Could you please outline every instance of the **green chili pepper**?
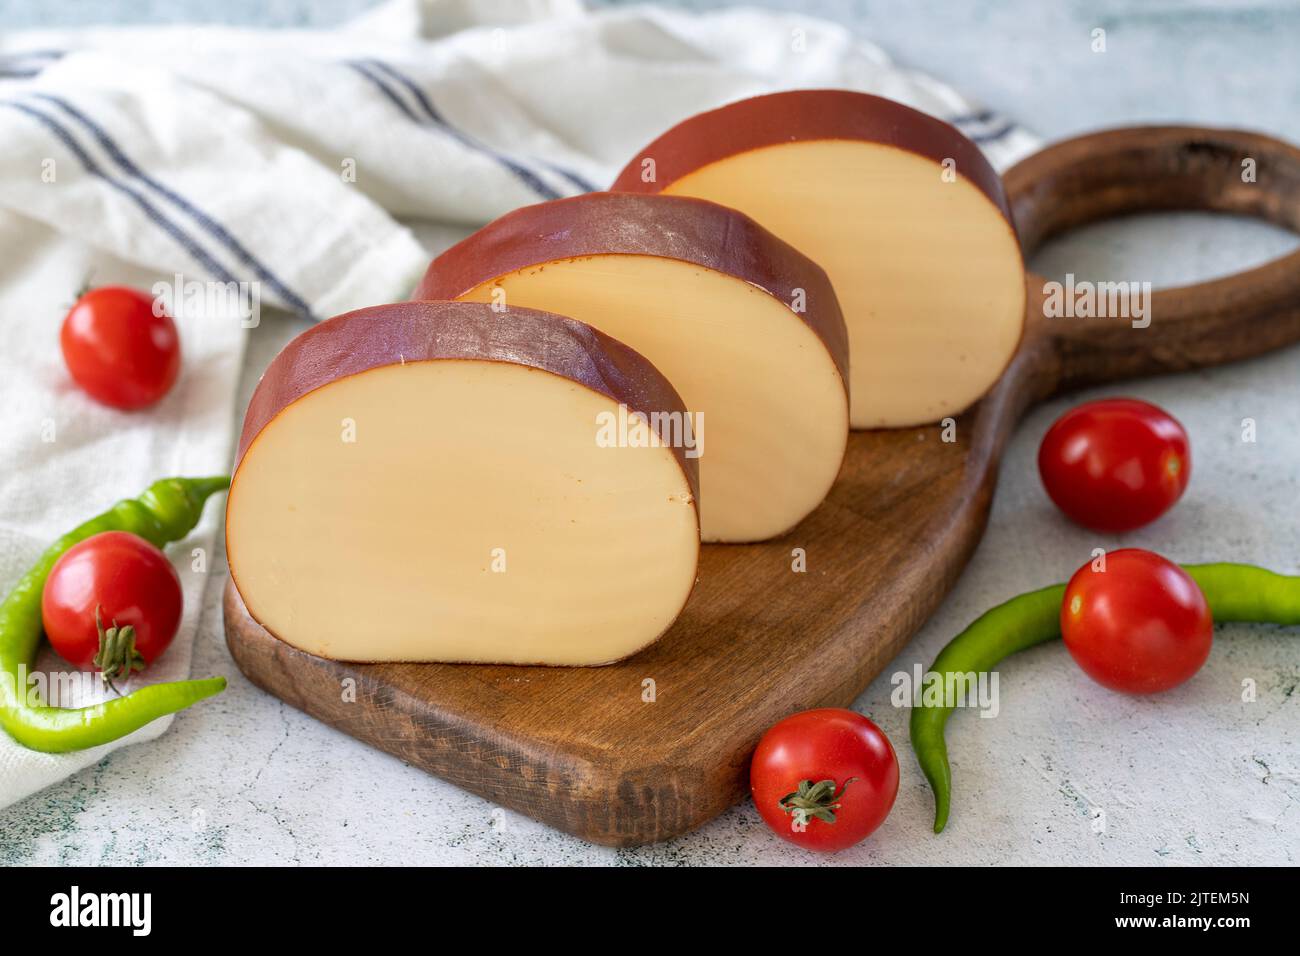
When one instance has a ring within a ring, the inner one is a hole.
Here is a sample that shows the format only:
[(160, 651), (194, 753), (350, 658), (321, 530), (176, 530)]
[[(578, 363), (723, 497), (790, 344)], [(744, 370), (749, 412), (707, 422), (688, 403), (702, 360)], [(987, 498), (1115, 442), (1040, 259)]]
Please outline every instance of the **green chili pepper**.
[(45, 581), (58, 558), (75, 544), (104, 531), (124, 531), (138, 535), (158, 547), (185, 537), (198, 524), (206, 498), (229, 487), (229, 476), (196, 479), (174, 478), (158, 480), (136, 499), (124, 499), (105, 512), (79, 526), (52, 544), (0, 604), (0, 725), (19, 743), (32, 750), (54, 753), (85, 749), (121, 738), (157, 718), (185, 708), (224, 689), (226, 682), (223, 677), (150, 685), (103, 703), (78, 709), (65, 709), (29, 703), (25, 675), (32, 668), (43, 633), (41, 602)]
[[(953, 686), (948, 676), (988, 672), (1009, 655), (1060, 637), (1060, 613), (1066, 585), (1058, 584), (1018, 596), (986, 612), (943, 648), (928, 672), (942, 676), (945, 688)], [(1300, 625), (1300, 576), (1287, 576), (1249, 565), (1219, 563), (1182, 566), (1201, 588), (1216, 622), (1242, 621)], [(914, 705), (910, 721), (910, 737), (916, 757), (935, 795), (934, 833), (942, 832), (949, 816), (951, 779), (944, 729), (956, 703), (945, 696), (942, 706)]]

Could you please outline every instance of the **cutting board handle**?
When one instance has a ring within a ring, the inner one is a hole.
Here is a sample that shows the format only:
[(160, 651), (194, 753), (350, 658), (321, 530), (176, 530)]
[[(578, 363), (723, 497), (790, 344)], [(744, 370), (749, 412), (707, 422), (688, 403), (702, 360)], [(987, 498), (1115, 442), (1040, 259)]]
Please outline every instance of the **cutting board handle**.
[[(1003, 179), (1026, 257), (1046, 239), (1087, 223), (1131, 213), (1178, 210), (1205, 210), (1248, 215), (1300, 232), (1300, 148), (1256, 133), (1191, 127), (1136, 127), (1105, 131), (1058, 143), (1020, 162)], [(1191, 369), (1246, 358), (1300, 340), (1300, 254), (1300, 249), (1255, 268), (1212, 281), (1152, 291), (1144, 318), (1061, 316), (1067, 291), (1032, 273), (1028, 274), (1027, 329), (1023, 351), (1033, 352), (1035, 398), (1124, 378)], [(1107, 278), (1141, 283), (1140, 275)]]

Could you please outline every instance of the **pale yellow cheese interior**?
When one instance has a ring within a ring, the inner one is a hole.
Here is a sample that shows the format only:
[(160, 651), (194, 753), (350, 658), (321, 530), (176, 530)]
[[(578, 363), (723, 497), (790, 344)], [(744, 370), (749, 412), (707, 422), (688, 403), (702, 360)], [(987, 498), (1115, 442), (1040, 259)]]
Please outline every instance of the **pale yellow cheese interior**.
[(704, 540), (724, 542), (759, 541), (787, 532), (823, 501), (837, 474), (846, 448), (848, 407), (843, 382), (823, 342), (787, 304), (741, 279), (680, 260), (640, 255), (602, 255), (553, 261), (496, 278), (461, 297), (477, 301), (492, 301), (494, 287), (504, 291), (506, 304), (558, 312), (594, 326), (646, 356), (675, 386), (690, 412), (703, 414), (700, 521)]
[(1017, 241), (1007, 222), (988, 199), (956, 169), (956, 181), (945, 181), (939, 163), (900, 149), (855, 141), (828, 140), (779, 145), (742, 153), (701, 168), (666, 186), (664, 193), (705, 198), (743, 211), (819, 263), (830, 274), (850, 332), (852, 423), (855, 428), (904, 426), (931, 422), (962, 411), (979, 399), (1004, 370), (1021, 337), (1024, 308), (1024, 274)]
[[(450, 360), (391, 365), (334, 381), (287, 406), (255, 439), (234, 476), (228, 512), (228, 554), (235, 582), (252, 616), (280, 639), (315, 655), (341, 660), (596, 664), (620, 659), (653, 641), (674, 621), (694, 583), (699, 544), (696, 517), (685, 475), (667, 447), (599, 446), (596, 414), (617, 407), (610, 399), (558, 375), (500, 361)], [(344, 441), (351, 421), (356, 441)]]

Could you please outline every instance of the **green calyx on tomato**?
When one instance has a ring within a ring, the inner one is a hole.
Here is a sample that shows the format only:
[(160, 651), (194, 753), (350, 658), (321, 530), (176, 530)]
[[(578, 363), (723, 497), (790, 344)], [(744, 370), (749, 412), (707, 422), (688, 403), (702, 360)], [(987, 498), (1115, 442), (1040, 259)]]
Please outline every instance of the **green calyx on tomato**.
[(107, 630), (103, 626), (99, 605), (94, 612), (99, 641), (99, 648), (92, 662), (101, 674), (101, 678), (115, 693), (119, 693), (113, 682), (117, 678), (129, 676), (133, 672), (143, 670), (145, 666), (145, 659), (135, 647), (135, 628), (130, 625), (119, 627), (116, 621)]
[[(56, 560), (43, 586), (41, 608), (44, 633), (57, 653), (72, 665), (82, 669), (98, 668), (98, 659), (104, 659), (113, 673), (110, 677), (128, 674), (129, 658), (122, 630), (130, 625), (131, 648), (148, 665), (164, 653), (178, 630), (183, 608), (183, 596), (178, 574), (163, 552), (139, 535), (121, 531), (104, 531), (73, 545)], [(111, 620), (117, 632), (107, 648), (102, 618)]]
[(795, 823), (805, 827), (812, 818), (831, 824), (836, 822), (835, 811), (841, 808), (840, 800), (849, 784), (856, 782), (858, 778), (850, 777), (837, 791), (834, 779), (827, 779), (814, 783), (806, 779), (799, 782), (797, 790), (781, 798), (779, 804), (787, 814), (791, 814)]
[[(755, 808), (771, 830), (782, 839), (809, 850), (832, 853), (857, 845), (883, 823), (895, 800), (899, 779), (898, 761), (886, 734), (865, 716), (844, 708), (818, 708), (790, 715), (772, 726), (761, 738), (751, 760), (750, 781)], [(797, 788), (792, 794), (789, 787), (797, 780)], [(835, 780), (845, 781), (837, 789)]]

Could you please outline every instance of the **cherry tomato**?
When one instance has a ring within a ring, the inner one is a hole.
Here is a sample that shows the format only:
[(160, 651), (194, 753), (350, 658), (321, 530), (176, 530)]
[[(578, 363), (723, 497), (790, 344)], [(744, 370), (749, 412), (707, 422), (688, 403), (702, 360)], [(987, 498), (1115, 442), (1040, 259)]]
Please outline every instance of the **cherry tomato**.
[(758, 811), (770, 828), (782, 838), (810, 850), (833, 852), (855, 845), (872, 833), (885, 819), (894, 803), (899, 783), (899, 770), (894, 749), (885, 735), (871, 720), (847, 709), (825, 708), (800, 712), (777, 723), (762, 738), (751, 761), (751, 791)]
[[(182, 594), (178, 574), (162, 552), (144, 539), (126, 532), (112, 531), (97, 534), (73, 546), (58, 559), (48, 576), (41, 599), (44, 630), (54, 649), (70, 664), (84, 670), (101, 669), (110, 680), (151, 663), (167, 649), (178, 628), (182, 607)], [(97, 627), (97, 612), (103, 629), (132, 627), (134, 634), (133, 654), (129, 648), (97, 666), (95, 659), (101, 648), (101, 628)]]
[(1094, 570), (1092, 561), (1077, 570), (1067, 585), (1061, 612), (1061, 628), (1065, 646), (1082, 669), (1096, 681), (1111, 689), (1134, 694), (1146, 694), (1170, 689), (1190, 679), (1206, 661), (1212, 645), (1213, 623), (1210, 609), (1197, 583), (1182, 568), (1158, 555), (1141, 549), (1121, 549), (1105, 555), (1105, 571)]
[(1144, 401), (1124, 398), (1087, 402), (1063, 414), (1043, 437), (1038, 459), (1040, 473), (1048, 495), (1069, 518), (1086, 527), (1102, 531), (1128, 531), (1157, 519), (1180, 498), (1187, 485), (1191, 468), (1189, 438), (1180, 423), (1160, 408)]
[(132, 288), (109, 286), (86, 292), (73, 306), (63, 321), (60, 338), (65, 362), (74, 381), (93, 398), (103, 404), (125, 410), (139, 409), (157, 402), (169, 391), (178, 376), (181, 362), (179, 336), (172, 318), (160, 309), (155, 313), (153, 298)]

